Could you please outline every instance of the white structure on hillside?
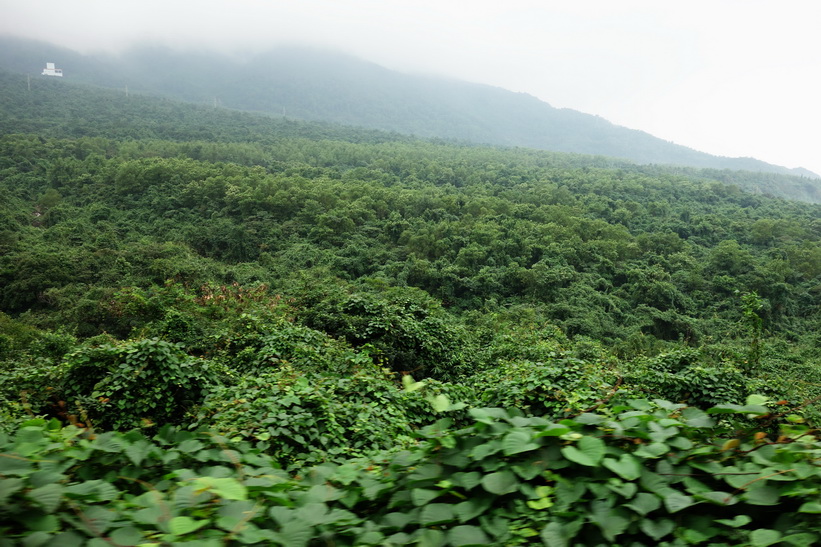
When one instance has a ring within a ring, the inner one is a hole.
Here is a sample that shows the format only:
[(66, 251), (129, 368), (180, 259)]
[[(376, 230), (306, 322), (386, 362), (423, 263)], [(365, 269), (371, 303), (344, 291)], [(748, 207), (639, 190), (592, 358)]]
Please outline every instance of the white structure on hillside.
[(55, 68), (55, 63), (46, 62), (46, 68), (42, 70), (42, 75), (63, 77), (62, 69)]

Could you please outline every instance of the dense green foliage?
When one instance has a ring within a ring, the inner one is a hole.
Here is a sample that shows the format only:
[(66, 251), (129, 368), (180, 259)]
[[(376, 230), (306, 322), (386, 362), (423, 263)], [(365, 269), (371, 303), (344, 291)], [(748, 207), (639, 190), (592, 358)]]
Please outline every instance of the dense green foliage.
[[(115, 99), (106, 93), (49, 82), (35, 94), (0, 94), (0, 498), (0, 545), (159, 544), (180, 542), (303, 545), (459, 545), (544, 543), (548, 545), (813, 545), (821, 535), (820, 358), (821, 300), (821, 205), (781, 200), (721, 183), (708, 173), (619, 164), (600, 158), (427, 142), (347, 128), (279, 121), (134, 97), (118, 119)], [(736, 181), (762, 176), (724, 172)]]
[(541, 541), (550, 546), (581, 545), (784, 545), (813, 546), (821, 537), (818, 516), (821, 512), (821, 443), (803, 427), (785, 427), (777, 440), (755, 431), (731, 432), (736, 422), (711, 418), (749, 413), (766, 418), (768, 409), (758, 404), (717, 406), (707, 411), (661, 401), (632, 400), (603, 414), (588, 413), (558, 422), (495, 408), (471, 410), (471, 424), (455, 430), (447, 419), (419, 431), (420, 444), (409, 449), (336, 465), (322, 465), (295, 477), (280, 470), (277, 461), (263, 453), (268, 441), (253, 444), (210, 432), (191, 433), (166, 427), (151, 438), (138, 432), (91, 434), (41, 419), (24, 423), (13, 437), (0, 436), (0, 514), (5, 522), (3, 544), (25, 537), (30, 544), (89, 545), (191, 544), (344, 545), (518, 545)]
[[(17, 73), (22, 84), (28, 74), (39, 72), (45, 59), (55, 59), (64, 70), (64, 80), (118, 89), (123, 99), (127, 90), (160, 95), (199, 104), (216, 105), (294, 119), (322, 121), (397, 132), (429, 138), (445, 138), (477, 143), (609, 156), (647, 164), (675, 164), (717, 169), (745, 170), (818, 177), (803, 169), (788, 169), (751, 158), (730, 158), (715, 156), (657, 138), (645, 132), (614, 125), (598, 116), (552, 106), (530, 95), (461, 81), (400, 73), (336, 52), (286, 46), (254, 55), (227, 56), (214, 52), (186, 52), (148, 47), (122, 52), (118, 57), (87, 55), (41, 43), (0, 37), (0, 69)], [(821, 202), (817, 181), (804, 179), (811, 198)], [(164, 119), (158, 124), (173, 130), (175, 118)], [(782, 177), (795, 185), (799, 177)], [(34, 86), (49, 78), (35, 77)], [(211, 129), (203, 126), (203, 139)], [(803, 191), (790, 194), (801, 198)], [(94, 131), (91, 125), (82, 129)]]

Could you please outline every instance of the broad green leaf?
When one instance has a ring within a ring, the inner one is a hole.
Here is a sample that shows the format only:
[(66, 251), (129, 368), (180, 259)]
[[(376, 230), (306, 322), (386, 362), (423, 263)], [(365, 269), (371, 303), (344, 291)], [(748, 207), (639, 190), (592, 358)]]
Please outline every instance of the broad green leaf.
[(402, 375), (402, 381), (403, 387), (406, 392), (412, 392), (421, 389), (426, 385), (425, 381), (415, 382), (411, 375)]
[(125, 446), (125, 442), (114, 432), (100, 434), (96, 439), (94, 445), (96, 449), (108, 452), (117, 453), (122, 452)]
[(467, 522), (477, 517), (482, 514), (490, 508), (494, 499), (488, 495), (479, 496), (473, 495), (469, 499), (455, 505), (454, 508), (455, 513), (461, 523)]
[(209, 491), (222, 498), (230, 500), (243, 500), (247, 499), (247, 490), (245, 486), (236, 479), (232, 478), (199, 477), (194, 480), (194, 486), (196, 490)]
[(264, 509), (260, 506), (248, 500), (244, 501), (223, 501), (221, 506), (217, 512), (218, 517), (217, 523), (220, 528), (230, 531), (236, 529), (244, 522), (250, 521), (256, 515)]
[(640, 480), (640, 485), (646, 490), (658, 495), (663, 499), (670, 494), (678, 492), (672, 488), (671, 488), (669, 480), (665, 477), (643, 468)]
[(481, 483), (482, 474), (475, 472), (457, 472), (451, 478), (452, 482), (456, 485), (466, 489), (466, 490), (470, 490)]
[[(33, 462), (21, 455), (15, 454), (0, 454), (0, 475), (8, 476), (13, 475), (25, 476), (29, 475), (33, 467)], [(32, 453), (38, 451), (37, 446), (32, 452)]]
[(275, 521), (281, 525), (283, 525), (289, 522), (295, 518), (295, 511), (289, 507), (279, 506), (276, 505), (269, 508), (268, 513)]
[(771, 402), (770, 399), (763, 395), (759, 394), (751, 394), (747, 396), (745, 403), (748, 405), (765, 405)]
[(28, 530), (46, 532), (56, 532), (60, 527), (60, 520), (54, 515), (45, 515), (38, 511), (36, 512), (29, 512), (26, 514), (21, 516), (19, 520)]
[(577, 442), (575, 446), (566, 446), (561, 449), (562, 454), (569, 460), (584, 466), (594, 467), (599, 465), (603, 458), (605, 453), (605, 444), (601, 439), (594, 437), (584, 436)]
[(696, 499), (703, 499), (719, 505), (733, 505), (738, 502), (738, 498), (731, 493), (719, 491), (712, 491), (710, 492), (704, 492), (695, 494)]
[(382, 517), (382, 526), (391, 529), (402, 529), (414, 519), (414, 516), (406, 512), (392, 512), (387, 514)]
[(506, 434), (502, 441), (502, 447), (504, 454), (508, 456), (528, 451), (539, 449), (540, 445), (538, 443), (532, 442), (530, 432), (523, 430), (515, 430), (515, 429)]
[(653, 443), (642, 445), (634, 452), (634, 455), (644, 458), (650, 459), (654, 459), (664, 455), (670, 451), (669, 447), (667, 444), (660, 442), (653, 442)]
[(473, 460), (478, 461), (484, 460), (487, 457), (500, 451), (502, 447), (500, 441), (496, 440), (493, 440), (474, 447), (471, 451), (469, 455)]
[(314, 529), (298, 519), (288, 522), (283, 525), (279, 532), (280, 535), (284, 540), (285, 545), (289, 547), (305, 547), (314, 535)]
[(561, 523), (557, 521), (551, 521), (543, 529), (540, 536), (544, 544), (549, 547), (567, 547), (570, 538), (568, 538), (564, 535), (564, 531)]
[(615, 538), (627, 529), (630, 523), (629, 519), (621, 514), (627, 514), (618, 509), (611, 507), (612, 502), (604, 501), (595, 501), (591, 503), (590, 520), (600, 527), (603, 536), (611, 542), (615, 542)]
[(813, 547), (819, 545), (819, 536), (814, 533), (799, 533), (787, 535), (781, 538), (780, 542), (799, 547)]
[(458, 525), (449, 530), (447, 535), (449, 544), (455, 547), (482, 546), (489, 545), (491, 541), (482, 529), (478, 526)]
[(105, 508), (101, 506), (91, 506), (84, 509), (83, 522), (93, 535), (103, 535), (109, 529), (111, 524), (118, 516), (116, 512)]
[(664, 518), (665, 519), (655, 520), (645, 518), (640, 521), (639, 526), (642, 531), (654, 540), (658, 541), (659, 539), (668, 535), (675, 529), (675, 525), (672, 520)]
[(623, 506), (630, 509), (643, 516), (657, 509), (661, 506), (661, 501), (658, 496), (650, 493), (643, 492), (636, 495), (628, 504), (624, 504)]
[(625, 498), (630, 499), (638, 491), (638, 486), (632, 482), (622, 482), (617, 479), (613, 479), (606, 485), (608, 489), (615, 493), (616, 493)]
[(452, 522), (455, 518), (452, 504), (433, 503), (425, 506), (421, 509), (420, 517), (419, 518), (421, 526), (432, 526)]
[(0, 505), (5, 504), (7, 499), (13, 494), (23, 489), (24, 481), (18, 478), (4, 478), (0, 480)]
[(328, 514), (328, 508), (326, 504), (322, 503), (308, 503), (295, 509), (295, 514), (296, 518), (309, 525), (314, 526), (320, 525), (324, 523)]
[(750, 543), (752, 547), (764, 547), (781, 542), (782, 534), (776, 530), (766, 529), (758, 529), (750, 532)]
[(605, 420), (605, 417), (599, 414), (591, 413), (587, 412), (579, 415), (573, 419), (578, 423), (588, 425), (597, 425), (601, 423)]
[(411, 490), (411, 499), (414, 506), (422, 506), (428, 504), (432, 500), (440, 495), (441, 491), (420, 488), (416, 488)]
[(143, 439), (141, 439), (136, 442), (126, 447), (124, 451), (131, 461), (136, 465), (140, 465), (145, 458), (155, 447), (149, 442)]
[(127, 526), (125, 527), (116, 529), (109, 536), (112, 542), (117, 545), (126, 546), (137, 545), (143, 543), (145, 538), (141, 530), (133, 526)]
[(135, 522), (152, 526), (156, 526), (160, 522), (167, 519), (167, 514), (168, 512), (166, 507), (164, 507), (164, 502), (161, 502), (156, 505), (134, 511), (131, 518)]
[(743, 515), (737, 515), (732, 519), (716, 519), (715, 522), (731, 527), (736, 528), (749, 524), (753, 520), (750, 516), (742, 514)]
[(29, 491), (27, 495), (28, 497), (42, 506), (46, 513), (51, 513), (55, 511), (61, 502), (63, 490), (63, 486), (59, 484), (50, 484)]
[(472, 408), (467, 412), (477, 421), (483, 423), (492, 424), (502, 420), (508, 419), (509, 415), (506, 410), (499, 408)]
[(208, 524), (210, 522), (204, 519), (200, 520), (196, 520), (190, 517), (184, 516), (179, 516), (170, 519), (168, 526), (170, 533), (174, 535), (184, 535), (197, 530)]
[(549, 498), (545, 497), (546, 498), (542, 498), (535, 500), (527, 500), (527, 506), (535, 510), (541, 510), (546, 509), (553, 506), (554, 502)]
[(111, 483), (101, 480), (91, 480), (80, 483), (70, 485), (65, 488), (64, 493), (69, 497), (78, 497), (91, 498), (97, 501), (109, 501), (118, 498), (120, 493)]
[(52, 545), (62, 547), (79, 547), (87, 545), (87, 537), (84, 537), (73, 531), (66, 531), (51, 537), (48, 545)]
[(414, 544), (418, 545), (421, 547), (438, 547), (446, 545), (446, 538), (445, 533), (436, 529), (426, 528), (419, 531)]
[(178, 445), (178, 451), (185, 453), (192, 454), (199, 451), (203, 449), (205, 445), (201, 441), (194, 439), (189, 439), (182, 442)]
[(744, 500), (753, 505), (778, 505), (780, 501), (780, 489), (770, 486), (761, 486), (759, 487), (752, 488), (742, 495)]
[(674, 513), (691, 506), (697, 502), (690, 496), (682, 494), (678, 492), (671, 492), (662, 499), (665, 506), (670, 513)]
[(644, 399), (631, 399), (626, 402), (631, 407), (641, 411), (649, 411), (653, 408), (650, 402)]
[(799, 513), (811, 513), (816, 514), (821, 513), (821, 503), (813, 501), (803, 503), (798, 510)]
[(427, 399), (435, 412), (445, 412), (451, 408), (451, 404), (449, 398), (444, 394), (440, 394), (435, 396), (434, 396)]
[(537, 455), (532, 455), (530, 459), (522, 462), (522, 465), (512, 465), (511, 468), (517, 475), (526, 481), (532, 481), (538, 476), (543, 473), (545, 464), (546, 462)]
[(409, 533), (400, 532), (395, 534), (391, 535), (386, 538), (385, 545), (408, 545), (412, 543)]
[(547, 524), (540, 534), (540, 536), (544, 544), (549, 547), (565, 547), (569, 545), (571, 540), (576, 536), (584, 523), (584, 520), (580, 519), (564, 523), (555, 520)]
[[(32, 487), (39, 487), (54, 483), (58, 483), (67, 478), (64, 474), (53, 469), (41, 469), (40, 471), (36, 472), (29, 477), (29, 480)], [(45, 465), (41, 464), (41, 468)]]
[(631, 481), (638, 479), (641, 475), (641, 464), (638, 459), (628, 453), (626, 453), (621, 455), (618, 460), (611, 458), (605, 458), (602, 465), (612, 471), (623, 479)]
[(547, 426), (540, 429), (538, 433), (536, 433), (535, 437), (542, 437), (546, 436), (557, 437), (564, 435), (572, 431), (569, 427), (558, 424), (552, 423)]
[(648, 426), (650, 430), (649, 437), (652, 441), (659, 442), (663, 442), (667, 439), (678, 434), (679, 430), (678, 427), (664, 427), (656, 422), (649, 422)]
[[(274, 544), (278, 534), (268, 529), (261, 529), (251, 522), (246, 522), (241, 529), (237, 532), (235, 537), (239, 543), (250, 545), (270, 545)], [(225, 541), (221, 541), (219, 547), (225, 545)]]
[(759, 405), (748, 405), (726, 404), (720, 404), (722, 405), (717, 405), (707, 410), (707, 414), (745, 414), (764, 415), (769, 414), (769, 410), (765, 406)]
[(502, 495), (514, 492), (518, 489), (519, 482), (516, 476), (513, 472), (506, 470), (496, 472), (483, 477), (482, 482), (482, 486), (490, 493), (498, 495)]
[[(16, 544), (21, 545), (24, 547), (36, 547), (54, 545), (53, 540), (54, 536), (46, 531), (34, 531), (27, 534), (24, 540)], [(5, 540), (7, 545), (12, 546), (15, 544)], [(79, 546), (83, 543), (77, 543), (75, 545)]]
[(578, 500), (588, 490), (583, 481), (562, 481), (555, 487), (555, 494), (557, 503), (564, 507), (568, 507)]

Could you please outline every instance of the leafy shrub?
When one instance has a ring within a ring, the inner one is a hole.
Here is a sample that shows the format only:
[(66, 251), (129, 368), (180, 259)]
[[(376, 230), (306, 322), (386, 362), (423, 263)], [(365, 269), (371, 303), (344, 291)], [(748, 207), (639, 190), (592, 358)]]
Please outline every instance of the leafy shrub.
[(455, 380), (467, 373), (472, 358), (468, 333), (441, 306), (438, 302), (421, 290), (405, 287), (392, 287), (379, 292), (359, 291), (348, 293), (337, 291), (327, 294), (309, 294), (303, 298), (304, 308), (297, 314), (308, 326), (326, 332), (332, 336), (343, 338), (355, 347), (369, 346), (375, 350), (374, 355), (394, 372), (409, 373), (419, 377), (431, 377), (441, 380)]
[(684, 348), (649, 358), (640, 358), (625, 368), (624, 377), (625, 384), (636, 390), (669, 400), (686, 403), (690, 405), (705, 408), (718, 404), (743, 402), (750, 392), (747, 377), (737, 368), (730, 363), (725, 361), (713, 364), (705, 363), (698, 349)]
[(187, 432), (166, 427), (150, 438), (139, 432), (95, 434), (39, 419), (25, 423), (12, 435), (0, 435), (0, 535), (7, 544), (138, 545), (147, 543), (215, 545), (230, 543), (304, 547), (308, 545), (395, 545), (418, 544), (441, 546), (546, 544), (551, 546), (604, 545), (788, 545), (809, 547), (821, 540), (821, 469), (818, 462), (821, 440), (804, 426), (783, 426), (777, 438), (753, 429), (739, 429), (735, 416), (768, 416), (768, 409), (758, 404), (716, 406), (706, 411), (670, 402), (637, 400), (558, 422), (495, 408), (471, 409), (472, 424), (454, 431), (446, 419), (422, 430), (419, 443), (407, 450), (312, 468), (293, 478), (280, 470), (272, 457), (262, 454), (250, 442), (235, 442), (211, 431)]
[(235, 440), (253, 441), (256, 447), (272, 455), (285, 466), (292, 467), (364, 454), (376, 450), (406, 445), (410, 440), (411, 430), (409, 417), (396, 402), (399, 391), (389, 375), (371, 364), (345, 376), (323, 375), (298, 370), (288, 365), (280, 365), (276, 370), (240, 378), (235, 385), (216, 388), (208, 395), (199, 411), (198, 426), (212, 429)]
[(471, 379), (482, 405), (518, 409), (528, 415), (556, 417), (578, 413), (596, 406), (615, 391), (617, 376), (597, 363), (554, 354), (553, 358), (545, 362), (520, 361), (501, 363), (496, 367), (482, 371)]
[(242, 313), (234, 322), (223, 325), (223, 330), (214, 336), (211, 356), (226, 364), (231, 369), (243, 375), (258, 375), (273, 371), (282, 366), (291, 366), (300, 370), (321, 371), (335, 373), (348, 373), (357, 366), (371, 362), (365, 347), (362, 351), (355, 351), (346, 342), (334, 339), (322, 332), (294, 323), (286, 318)]
[(42, 415), (47, 413), (50, 406), (55, 400), (55, 396), (62, 381), (64, 369), (55, 365), (52, 361), (40, 358), (33, 358), (27, 355), (21, 355), (19, 360), (0, 361), (0, 431), (11, 431), (22, 421), (37, 415)]
[(66, 382), (63, 391), (70, 408), (80, 415), (86, 414), (94, 425), (105, 428), (124, 429), (181, 422), (189, 408), (200, 402), (207, 388), (215, 379), (207, 361), (191, 358), (183, 352), (180, 346), (156, 339), (146, 339), (114, 344), (107, 344), (94, 348), (84, 348), (73, 354), (67, 360)]

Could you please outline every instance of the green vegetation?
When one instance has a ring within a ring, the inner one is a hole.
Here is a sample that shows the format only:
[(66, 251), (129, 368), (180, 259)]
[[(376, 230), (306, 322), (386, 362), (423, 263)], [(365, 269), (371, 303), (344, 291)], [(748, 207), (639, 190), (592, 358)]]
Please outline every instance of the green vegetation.
[(0, 121), (0, 545), (260, 544), (271, 545), (812, 545), (821, 541), (821, 375), (821, 206), (742, 191), (764, 181), (761, 174), (723, 173), (739, 186), (723, 184), (710, 172), (633, 166), (602, 158), (419, 141), (390, 134), (264, 118), (48, 82), (32, 92), (4, 75)]
[[(670, 164), (702, 168), (759, 171), (773, 193), (783, 197), (821, 201), (816, 175), (804, 169), (790, 169), (751, 158), (730, 158), (715, 156), (669, 142), (644, 132), (614, 125), (598, 116), (552, 106), (532, 96), (495, 87), (453, 80), (400, 73), (338, 52), (284, 46), (242, 58), (211, 52), (183, 52), (149, 46), (122, 52), (119, 56), (87, 55), (42, 43), (0, 36), (0, 69), (18, 73), (18, 82), (26, 84), (26, 73), (39, 72), (44, 59), (56, 59), (65, 71), (65, 80), (117, 89), (119, 97), (125, 98), (126, 91), (158, 95), (197, 104), (264, 113), (281, 118), (330, 122), (424, 137), (607, 156), (644, 164)], [(177, 120), (172, 117), (153, 121), (173, 131)], [(35, 76), (34, 88), (46, 82)], [(747, 172), (741, 182), (754, 180)], [(94, 126), (86, 125), (83, 131), (95, 131)], [(203, 127), (203, 139), (211, 130)], [(733, 174), (719, 171), (721, 177)]]

